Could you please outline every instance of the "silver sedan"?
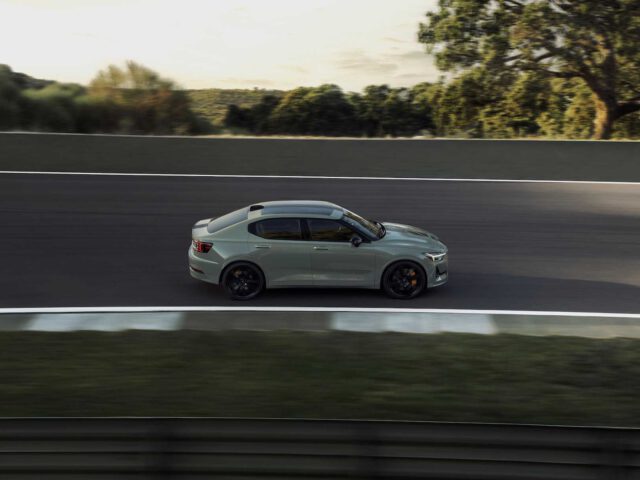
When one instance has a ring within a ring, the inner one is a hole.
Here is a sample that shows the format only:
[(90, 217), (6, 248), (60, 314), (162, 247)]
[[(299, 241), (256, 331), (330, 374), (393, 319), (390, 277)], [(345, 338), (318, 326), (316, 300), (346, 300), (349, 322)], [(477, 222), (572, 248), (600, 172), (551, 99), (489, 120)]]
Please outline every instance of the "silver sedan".
[(391, 298), (406, 299), (415, 298), (427, 289), (446, 283), (448, 278), (447, 248), (435, 235), (419, 228), (395, 223), (370, 221), (338, 205), (322, 201), (272, 201), (249, 206), (220, 217), (200, 220), (192, 228), (192, 242), (188, 254), (189, 270), (192, 277), (207, 282), (221, 285), (230, 298), (238, 300), (250, 300), (266, 288), (297, 287), (347, 287), (377, 289), (382, 288)]

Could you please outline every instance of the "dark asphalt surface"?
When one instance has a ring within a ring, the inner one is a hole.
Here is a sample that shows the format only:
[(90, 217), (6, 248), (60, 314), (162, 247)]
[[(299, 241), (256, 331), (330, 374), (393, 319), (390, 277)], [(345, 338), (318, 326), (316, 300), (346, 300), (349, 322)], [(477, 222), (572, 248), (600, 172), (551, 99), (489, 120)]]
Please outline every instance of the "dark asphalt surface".
[(450, 283), (413, 301), (395, 301), (374, 290), (270, 290), (249, 305), (495, 309), (640, 313), (640, 186), (624, 185), (325, 180), (311, 179), (246, 179), (72, 176), (0, 174), (0, 307), (109, 306), (175, 306), (248, 305), (227, 300), (217, 287), (195, 281), (188, 276), (186, 257), (191, 225), (198, 219), (218, 215), (254, 202), (279, 199), (321, 199), (333, 201), (374, 219), (412, 224), (436, 232), (450, 248)]

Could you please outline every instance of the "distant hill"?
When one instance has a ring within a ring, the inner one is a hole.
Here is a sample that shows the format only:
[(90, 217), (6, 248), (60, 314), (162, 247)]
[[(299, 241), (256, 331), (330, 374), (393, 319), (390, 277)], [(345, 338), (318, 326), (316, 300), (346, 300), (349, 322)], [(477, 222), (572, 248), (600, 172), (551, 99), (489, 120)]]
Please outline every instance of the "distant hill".
[(10, 77), (14, 84), (18, 86), (21, 90), (28, 89), (41, 89), (55, 82), (51, 80), (39, 79), (35, 78), (23, 73), (16, 72), (10, 71)]
[(284, 95), (286, 91), (279, 90), (253, 89), (213, 89), (185, 90), (192, 103), (192, 110), (196, 113), (207, 119), (213, 126), (217, 127), (222, 126), (228, 105), (234, 104), (240, 107), (249, 107), (258, 103), (264, 95), (272, 95), (280, 97)]

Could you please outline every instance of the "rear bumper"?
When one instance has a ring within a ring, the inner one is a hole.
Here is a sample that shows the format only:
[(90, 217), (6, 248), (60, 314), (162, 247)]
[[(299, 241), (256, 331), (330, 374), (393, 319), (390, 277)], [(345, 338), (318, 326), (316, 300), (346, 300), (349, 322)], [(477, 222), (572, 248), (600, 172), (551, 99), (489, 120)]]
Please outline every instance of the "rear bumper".
[(217, 262), (208, 260), (195, 256), (190, 245), (188, 252), (188, 266), (191, 277), (203, 281), (214, 284), (218, 284), (221, 271), (221, 265)]

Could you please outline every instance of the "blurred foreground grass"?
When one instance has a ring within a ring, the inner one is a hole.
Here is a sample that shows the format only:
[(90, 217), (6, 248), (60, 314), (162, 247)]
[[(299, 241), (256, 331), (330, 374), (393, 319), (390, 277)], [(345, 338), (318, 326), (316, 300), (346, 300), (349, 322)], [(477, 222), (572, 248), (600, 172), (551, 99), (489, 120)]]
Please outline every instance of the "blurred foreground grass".
[(640, 426), (640, 340), (596, 340), (564, 337), (480, 336), (461, 334), (425, 335), (361, 333), (234, 332), (133, 332), (119, 333), (65, 333), (5, 332), (0, 334), (0, 416), (228, 416), (389, 419)]

